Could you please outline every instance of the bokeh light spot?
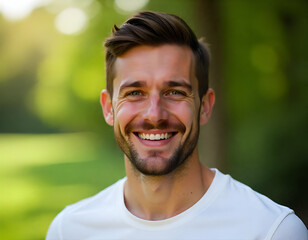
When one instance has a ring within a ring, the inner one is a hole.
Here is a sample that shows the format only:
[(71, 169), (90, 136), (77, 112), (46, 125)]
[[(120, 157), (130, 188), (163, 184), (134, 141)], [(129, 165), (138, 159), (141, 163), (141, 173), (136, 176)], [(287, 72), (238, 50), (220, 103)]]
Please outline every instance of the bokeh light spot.
[(88, 21), (88, 17), (87, 16), (83, 10), (78, 8), (66, 8), (66, 9), (59, 13), (56, 18), (55, 21), (55, 26), (58, 31), (64, 34), (71, 35), (79, 34), (80, 33), (84, 30), (86, 26)]
[(30, 15), (32, 11), (36, 8), (46, 5), (51, 1), (49, 0), (0, 0), (0, 11), (7, 20), (12, 21), (21, 20), (25, 18)]
[(129, 0), (131, 1), (125, 0), (115, 0), (115, 5), (118, 10), (125, 12), (133, 12), (138, 10), (142, 8), (147, 4), (149, 0)]

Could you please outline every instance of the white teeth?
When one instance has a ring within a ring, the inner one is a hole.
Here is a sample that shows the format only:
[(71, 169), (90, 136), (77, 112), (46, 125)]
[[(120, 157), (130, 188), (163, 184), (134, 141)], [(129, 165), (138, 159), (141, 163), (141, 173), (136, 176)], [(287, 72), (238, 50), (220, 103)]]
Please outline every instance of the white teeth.
[(138, 133), (138, 135), (141, 139), (148, 140), (161, 140), (170, 138), (173, 135), (170, 133), (154, 134), (148, 134), (142, 133)]

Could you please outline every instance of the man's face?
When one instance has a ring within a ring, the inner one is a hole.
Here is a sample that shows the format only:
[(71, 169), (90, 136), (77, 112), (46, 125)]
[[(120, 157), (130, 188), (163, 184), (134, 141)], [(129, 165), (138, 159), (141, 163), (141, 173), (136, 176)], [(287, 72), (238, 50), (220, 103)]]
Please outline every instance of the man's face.
[(112, 100), (113, 116), (110, 124), (114, 126), (114, 133), (118, 144), (132, 164), (138, 171), (146, 175), (162, 175), (170, 173), (183, 163), (196, 149), (199, 131), (199, 120), (200, 100), (198, 94), (198, 84), (193, 73), (193, 54), (189, 48), (175, 45), (163, 45), (161, 46), (139, 46), (130, 50), (116, 60), (113, 98)]

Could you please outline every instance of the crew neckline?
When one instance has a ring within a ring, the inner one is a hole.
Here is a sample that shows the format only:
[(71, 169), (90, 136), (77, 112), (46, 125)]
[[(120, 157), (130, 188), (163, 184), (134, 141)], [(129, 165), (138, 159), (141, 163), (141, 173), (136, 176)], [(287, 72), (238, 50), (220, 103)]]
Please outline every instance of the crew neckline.
[(134, 215), (126, 208), (124, 200), (124, 187), (127, 177), (123, 178), (121, 182), (118, 187), (119, 187), (118, 191), (119, 195), (117, 199), (119, 199), (118, 204), (120, 215), (126, 223), (133, 226), (141, 229), (150, 230), (160, 230), (177, 226), (193, 218), (202, 211), (205, 211), (211, 204), (222, 190), (226, 183), (227, 179), (218, 169), (212, 168), (215, 173), (213, 180), (209, 188), (203, 196), (192, 206), (183, 212), (173, 217), (162, 220), (157, 220), (153, 221), (140, 218)]

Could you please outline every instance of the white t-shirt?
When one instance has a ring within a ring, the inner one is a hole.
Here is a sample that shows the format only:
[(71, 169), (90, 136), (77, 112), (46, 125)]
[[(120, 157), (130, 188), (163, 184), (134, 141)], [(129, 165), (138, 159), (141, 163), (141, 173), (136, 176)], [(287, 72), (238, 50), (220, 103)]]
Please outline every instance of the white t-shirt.
[(277, 204), (266, 197), (254, 191), (249, 187), (214, 169), (216, 173), (210, 188), (198, 202), (190, 208), (180, 214), (168, 219), (157, 221), (149, 221), (138, 218), (128, 211), (124, 203), (123, 191), (126, 178), (121, 179), (116, 183), (92, 197), (83, 200), (67, 207), (54, 219), (48, 231), (46, 240), (66, 240), (81, 239), (101, 240), (124, 239), (130, 240), (165, 239), (180, 239), (191, 240), (195, 239), (224, 240), (255, 240), (264, 239), (281, 240), (285, 239), (300, 240), (308, 240), (306, 227), (291, 209)]

